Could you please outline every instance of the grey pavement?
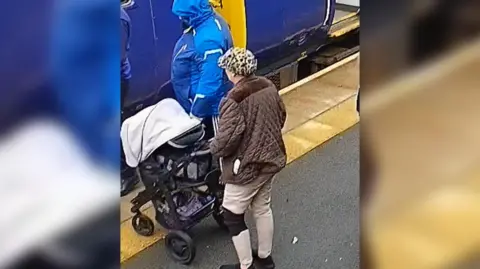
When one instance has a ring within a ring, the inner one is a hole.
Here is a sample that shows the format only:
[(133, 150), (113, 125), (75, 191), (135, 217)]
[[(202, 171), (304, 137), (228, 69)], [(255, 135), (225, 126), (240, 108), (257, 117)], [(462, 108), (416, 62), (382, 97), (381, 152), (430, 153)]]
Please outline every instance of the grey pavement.
[[(359, 161), (359, 129), (357, 125), (338, 136), (291, 164), (278, 175), (273, 189), (273, 209), (275, 220), (274, 258), (278, 269), (352, 269), (359, 268)], [(191, 266), (182, 266), (168, 259), (162, 240), (122, 265), (122, 269), (217, 269), (221, 264), (237, 261), (233, 246), (228, 235), (220, 231), (213, 220), (209, 218), (193, 229), (194, 239), (197, 245), (197, 255)], [(293, 237), (298, 238), (298, 242), (292, 245)]]

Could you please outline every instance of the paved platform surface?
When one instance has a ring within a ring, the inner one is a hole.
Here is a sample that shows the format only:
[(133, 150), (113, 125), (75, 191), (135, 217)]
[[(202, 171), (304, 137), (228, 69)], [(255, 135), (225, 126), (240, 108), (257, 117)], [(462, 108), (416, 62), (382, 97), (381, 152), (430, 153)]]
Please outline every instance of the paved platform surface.
[[(292, 163), (279, 174), (273, 192), (273, 209), (275, 217), (276, 229), (274, 248), (274, 255), (278, 268), (332, 269), (359, 268), (359, 230), (358, 226), (359, 212), (358, 181), (359, 159), (358, 124), (350, 129)], [(232, 244), (228, 235), (219, 231), (213, 220), (208, 219), (193, 230), (197, 244), (197, 256), (193, 264), (188, 267), (176, 264), (168, 258), (162, 240), (156, 243), (123, 264), (122, 269), (179, 269), (183, 268), (202, 269), (215, 269), (225, 262), (235, 262), (236, 258)], [(293, 237), (298, 237), (298, 243), (292, 244)]]

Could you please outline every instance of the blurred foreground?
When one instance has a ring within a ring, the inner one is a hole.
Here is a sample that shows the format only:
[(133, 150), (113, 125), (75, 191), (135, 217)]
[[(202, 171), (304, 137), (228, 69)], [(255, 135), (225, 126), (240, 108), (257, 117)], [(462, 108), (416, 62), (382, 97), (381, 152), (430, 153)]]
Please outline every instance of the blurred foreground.
[[(3, 138), (0, 144), (0, 162), (3, 166), (0, 170), (0, 200), (3, 206), (3, 216), (0, 220), (0, 269), (14, 262), (16, 268), (84, 268), (88, 265), (95, 265), (108, 259), (111, 264), (118, 256), (118, 246), (111, 247), (112, 243), (119, 243), (118, 232), (112, 225), (118, 226), (117, 200), (118, 194), (117, 174), (93, 162), (62, 123), (44, 119), (28, 121)], [(107, 214), (115, 208), (114, 215)]]
[[(361, 172), (363, 211), (362, 237), (365, 241), (362, 250), (362, 268), (397, 269), (456, 269), (480, 268), (480, 128), (480, 78), (480, 42), (477, 38), (480, 28), (479, 18), (480, 8), (478, 1), (419, 1), (407, 3), (385, 1), (384, 5), (391, 4), (396, 12), (385, 16), (385, 24), (374, 24), (374, 18), (364, 12), (362, 23), (362, 56), (361, 77), (363, 92), (361, 118), (362, 133), (361, 152)], [(371, 8), (362, 6), (368, 12)]]
[(469, 47), (426, 69), (396, 83), (390, 84), (377, 93), (364, 98), (362, 116), (362, 131), (370, 145), (371, 153), (374, 159), (377, 179), (368, 209), (362, 213), (367, 216), (366, 226), (375, 262), (379, 268), (399, 269), (448, 268), (465, 259), (480, 257), (480, 141), (480, 107), (477, 102), (480, 98), (480, 81), (477, 77), (480, 71), (480, 40)]
[(2, 3), (3, 14), (0, 18), (0, 88), (0, 202), (4, 208), (0, 221), (0, 268), (105, 268), (118, 267), (119, 244), (118, 209), (119, 178), (118, 173), (119, 145), (118, 141), (119, 111), (119, 62), (118, 1), (112, 0), (85, 1), (81, 0), (62, 1), (52, 0), (38, 1), (19, 0)]

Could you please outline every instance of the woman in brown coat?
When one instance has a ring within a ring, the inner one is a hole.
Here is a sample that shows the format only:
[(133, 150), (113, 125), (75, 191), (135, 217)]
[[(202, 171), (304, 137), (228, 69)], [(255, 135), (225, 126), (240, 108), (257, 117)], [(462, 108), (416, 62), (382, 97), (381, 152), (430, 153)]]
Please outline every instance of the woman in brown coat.
[[(234, 83), (234, 87), (220, 104), (220, 115), (218, 132), (210, 147), (212, 154), (220, 159), (222, 171), (221, 180), (226, 183), (223, 204), (225, 222), (229, 229), (240, 263), (231, 265), (222, 265), (220, 269), (233, 269), (276, 268), (271, 256), (273, 236), (273, 217), (270, 203), (273, 178), (286, 164), (286, 151), (282, 136), (282, 131), (286, 118), (285, 107), (275, 85), (268, 79), (254, 75), (257, 67), (257, 61), (252, 52), (242, 48), (232, 48), (219, 59), (219, 65), (224, 68), (230, 80)], [(250, 235), (244, 219), (244, 214), (250, 206), (255, 219), (258, 233), (258, 253), (253, 254), (250, 239)], [(253, 262), (255, 255), (256, 268)]]

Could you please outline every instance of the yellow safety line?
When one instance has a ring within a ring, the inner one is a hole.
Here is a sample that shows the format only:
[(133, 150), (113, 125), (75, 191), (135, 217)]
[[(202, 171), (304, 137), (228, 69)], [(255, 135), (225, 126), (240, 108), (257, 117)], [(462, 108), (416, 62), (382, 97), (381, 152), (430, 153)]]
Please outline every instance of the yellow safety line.
[(359, 13), (357, 12), (352, 12), (338, 19), (333, 21), (332, 26), (338, 23), (346, 20), (356, 16)]
[(327, 141), (348, 129), (357, 123), (359, 119), (356, 110), (356, 98), (354, 94), (346, 100), (336, 105), (323, 113), (288, 132), (283, 136), (287, 150), (287, 163), (291, 163)]
[(133, 229), (131, 222), (131, 218), (127, 221), (122, 222), (120, 228), (121, 258), (120, 256), (121, 263), (123, 263), (137, 254), (142, 251), (149, 247), (160, 240), (164, 239), (165, 235), (165, 231), (161, 229), (155, 220), (155, 214), (154, 209), (152, 206), (141, 212), (151, 218), (154, 222), (156, 227), (156, 231), (153, 236), (147, 237), (141, 236), (137, 234)]
[(360, 23), (358, 20), (348, 25), (347, 26), (340, 29), (334, 32), (330, 33), (329, 34), (330, 37), (339, 37), (345, 35), (345, 34), (354, 30), (355, 30), (360, 27)]

